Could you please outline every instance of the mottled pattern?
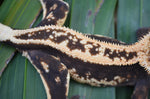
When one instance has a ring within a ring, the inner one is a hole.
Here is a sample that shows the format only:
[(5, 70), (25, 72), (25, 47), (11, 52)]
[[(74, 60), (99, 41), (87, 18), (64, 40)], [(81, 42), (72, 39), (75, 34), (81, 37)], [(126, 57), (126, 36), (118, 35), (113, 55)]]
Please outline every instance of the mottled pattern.
[(17, 39), (29, 40), (30, 39), (39, 40), (37, 39), (42, 40), (40, 39), (46, 40), (50, 40), (55, 43), (58, 44), (59, 44), (65, 41), (69, 41), (68, 42), (67, 46), (71, 51), (77, 49), (83, 51), (81, 52), (85, 52), (85, 50), (84, 45), (80, 43), (81, 39), (77, 38), (77, 36), (72, 34), (68, 32), (69, 33), (65, 33), (67, 32), (61, 29), (48, 29), (50, 30), (45, 30), (35, 31), (30, 33), (26, 33), (19, 36), (16, 36)]
[(100, 48), (100, 45), (99, 44), (93, 45), (93, 43), (89, 41), (87, 43), (83, 44), (81, 43), (82, 39), (77, 37), (76, 35), (62, 29), (46, 29), (48, 30), (43, 30), (35, 31), (27, 33), (17, 36), (14, 36), (18, 39), (27, 40), (31, 39), (38, 40), (50, 40), (55, 43), (58, 44), (59, 44), (65, 41), (68, 41), (67, 44), (66, 48), (67, 46), (71, 51), (77, 49), (83, 51), (81, 52), (85, 52), (85, 48), (86, 49), (84, 46), (89, 44), (94, 47), (90, 48), (92, 49), (89, 49), (91, 54), (93, 55), (98, 54), (98, 51), (96, 51), (96, 48)]
[(125, 50), (121, 51), (117, 50), (119, 51), (115, 50), (112, 51), (111, 49), (107, 48), (106, 48), (104, 54), (104, 56), (109, 55), (107, 56), (113, 60), (115, 59), (113, 58), (120, 58), (121, 60), (121, 57), (125, 58), (127, 61), (135, 57), (137, 57), (137, 53), (135, 52), (126, 52)]
[[(44, 27), (31, 29), (27, 32), (21, 31), (19, 31), (23, 33), (19, 35), (14, 35), (15, 39), (20, 40), (20, 42), (23, 40), (26, 40), (26, 42), (23, 42), (19, 44), (21, 44), (25, 45), (26, 43), (32, 45), (30, 44), (39, 46), (43, 44), (43, 45), (53, 47), (73, 57), (77, 57), (82, 60), (92, 62), (90, 63), (105, 64), (115, 64), (119, 65), (124, 64), (124, 65), (131, 64), (133, 64), (131, 62), (137, 63), (136, 62), (135, 58), (138, 57), (137, 54), (136, 49), (133, 50), (132, 45), (126, 45), (123, 43), (119, 43), (122, 45), (118, 45), (118, 43), (119, 41), (114, 40), (110, 43), (111, 40), (107, 38), (105, 39), (108, 40), (108, 43), (106, 42), (95, 40), (94, 40), (83, 35), (77, 32), (67, 28), (55, 26), (46, 26)], [(103, 37), (99, 37), (100, 40)], [(35, 42), (33, 41), (34, 39), (35, 41)], [(112, 43), (115, 42), (117, 43)], [(19, 41), (18, 42), (15, 43), (18, 43)]]

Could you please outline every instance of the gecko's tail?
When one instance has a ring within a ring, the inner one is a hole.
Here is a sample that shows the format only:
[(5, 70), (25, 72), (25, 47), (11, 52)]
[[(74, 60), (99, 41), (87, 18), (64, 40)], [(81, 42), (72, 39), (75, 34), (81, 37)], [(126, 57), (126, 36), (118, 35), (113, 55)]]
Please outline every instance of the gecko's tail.
[(137, 44), (140, 50), (139, 50), (138, 54), (139, 58), (139, 62), (141, 66), (143, 66), (150, 74), (150, 27), (148, 28), (144, 28), (138, 29), (136, 33), (137, 33), (136, 36), (137, 34), (138, 43)]
[(10, 28), (10, 27), (0, 23), (0, 41), (5, 41), (9, 39), (10, 35), (10, 32), (11, 34), (13, 29)]

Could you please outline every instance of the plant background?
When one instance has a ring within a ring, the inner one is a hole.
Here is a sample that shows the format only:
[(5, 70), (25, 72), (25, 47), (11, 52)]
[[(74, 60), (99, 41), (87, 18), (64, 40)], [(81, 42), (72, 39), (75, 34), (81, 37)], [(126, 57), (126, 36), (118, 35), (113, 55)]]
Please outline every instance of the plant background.
[[(70, 12), (66, 22), (65, 26), (72, 28), (83, 33), (99, 34), (107, 36), (121, 40), (127, 43), (135, 43), (136, 39), (135, 33), (138, 28), (142, 27), (146, 27), (150, 26), (150, 20), (149, 22), (150, 14), (150, 10), (149, 3), (150, 5), (150, 0), (64, 0), (69, 3), (70, 7)], [(45, 90), (39, 75), (34, 68), (26, 58), (22, 57), (20, 53), (16, 52), (14, 48), (6, 45), (0, 44), (0, 76), (1, 74), (0, 81), (0, 99), (46, 99), (46, 95)], [(41, 10), (41, 5), (39, 0), (0, 0), (0, 22), (4, 24), (8, 25), (14, 28), (21, 29), (29, 28), (30, 25), (35, 18)], [(69, 98), (75, 95), (80, 96), (80, 99), (130, 99), (134, 87), (103, 87), (99, 88), (95, 87), (92, 87), (88, 85), (76, 83), (75, 81), (71, 80), (69, 91)], [(42, 12), (41, 15), (35, 24), (37, 24), (41, 20)], [(10, 59), (12, 59), (8, 65), (7, 64)], [(13, 58), (10, 57), (15, 53)]]

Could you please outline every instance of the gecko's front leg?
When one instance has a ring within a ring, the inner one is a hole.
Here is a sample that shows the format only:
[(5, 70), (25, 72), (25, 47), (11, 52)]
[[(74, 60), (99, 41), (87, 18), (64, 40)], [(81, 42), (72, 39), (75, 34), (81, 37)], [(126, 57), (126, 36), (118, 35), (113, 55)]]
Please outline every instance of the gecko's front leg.
[(62, 26), (64, 23), (67, 17), (69, 11), (69, 7), (68, 3), (67, 3), (62, 0), (40, 0), (43, 8), (43, 17), (42, 21), (38, 24), (38, 26), (53, 25), (57, 25)]

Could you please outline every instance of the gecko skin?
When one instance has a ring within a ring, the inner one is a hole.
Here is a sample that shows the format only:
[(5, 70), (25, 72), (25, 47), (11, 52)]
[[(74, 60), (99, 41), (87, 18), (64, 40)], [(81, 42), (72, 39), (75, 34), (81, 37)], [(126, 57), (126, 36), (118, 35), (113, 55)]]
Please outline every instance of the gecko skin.
[(27, 57), (39, 73), (43, 82), (47, 95), (47, 99), (66, 99), (68, 92), (70, 76), (75, 80), (82, 83), (86, 83), (95, 86), (119, 86), (134, 85), (135, 87), (132, 97), (134, 99), (147, 99), (150, 85), (149, 73), (150, 75), (150, 31), (148, 28), (140, 29), (137, 33), (139, 39), (136, 43), (129, 45), (119, 41), (109, 38), (101, 36), (88, 35), (84, 35), (78, 32), (68, 28), (62, 26), (64, 23), (68, 13), (69, 7), (67, 3), (61, 0), (40, 0), (43, 8), (43, 18), (37, 27), (29, 29), (23, 30), (14, 30), (11, 28), (0, 23), (0, 41), (15, 47), (22, 52), (25, 57)]

